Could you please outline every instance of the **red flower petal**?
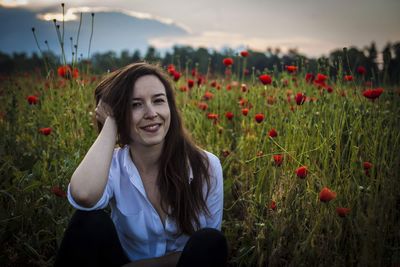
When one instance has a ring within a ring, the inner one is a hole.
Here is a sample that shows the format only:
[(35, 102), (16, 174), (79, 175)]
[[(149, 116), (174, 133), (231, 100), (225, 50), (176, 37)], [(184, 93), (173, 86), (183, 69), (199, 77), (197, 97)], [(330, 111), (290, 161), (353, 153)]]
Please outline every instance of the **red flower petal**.
[(31, 95), (27, 97), (27, 100), (30, 105), (34, 105), (38, 103), (39, 100), (37, 96), (33, 95)]
[(278, 134), (276, 130), (275, 129), (271, 129), (268, 134), (270, 138), (271, 137), (274, 138), (278, 136)]
[(249, 52), (245, 50), (243, 51), (241, 51), (240, 54), (242, 57), (247, 57), (249, 54)]
[(341, 217), (345, 217), (350, 213), (351, 209), (349, 208), (341, 207), (337, 207), (336, 210), (337, 214)]
[(277, 155), (273, 155), (273, 159), (276, 166), (281, 166), (281, 165), (283, 162), (283, 155), (279, 154), (275, 154)]
[(320, 192), (319, 197), (321, 202), (328, 202), (334, 199), (335, 199), (337, 194), (329, 189), (330, 188), (324, 187)]
[(40, 133), (46, 136), (50, 135), (52, 131), (52, 128), (48, 127), (46, 128), (40, 128), (39, 131)]
[(267, 75), (268, 74), (264, 74), (259, 76), (259, 80), (261, 81), (263, 85), (268, 85), (272, 83), (272, 79), (271, 76)]
[(261, 113), (259, 113), (255, 115), (255, 120), (259, 123), (261, 123), (264, 119), (264, 115)]
[(364, 162), (363, 161), (363, 166), (364, 170), (368, 170), (372, 168), (373, 166), (374, 165), (370, 162), (366, 162), (368, 161)]
[(229, 65), (230, 67), (233, 63), (234, 62), (232, 58), (224, 58), (223, 60), (223, 64), (228, 67)]
[(234, 116), (235, 115), (231, 112), (226, 112), (225, 116), (228, 120), (232, 120)]
[(302, 166), (298, 168), (297, 168), (295, 172), (298, 177), (304, 179), (307, 175), (308, 171), (306, 166)]

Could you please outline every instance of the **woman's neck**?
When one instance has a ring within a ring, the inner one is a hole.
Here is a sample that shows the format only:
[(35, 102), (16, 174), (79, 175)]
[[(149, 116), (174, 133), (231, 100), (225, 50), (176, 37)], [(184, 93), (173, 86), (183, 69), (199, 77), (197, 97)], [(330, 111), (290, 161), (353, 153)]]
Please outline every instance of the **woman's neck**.
[(159, 160), (162, 150), (162, 145), (149, 147), (140, 146), (136, 146), (132, 144), (129, 149), (130, 149), (130, 155), (133, 162), (137, 168), (140, 174), (145, 176), (150, 175), (155, 173), (158, 174)]

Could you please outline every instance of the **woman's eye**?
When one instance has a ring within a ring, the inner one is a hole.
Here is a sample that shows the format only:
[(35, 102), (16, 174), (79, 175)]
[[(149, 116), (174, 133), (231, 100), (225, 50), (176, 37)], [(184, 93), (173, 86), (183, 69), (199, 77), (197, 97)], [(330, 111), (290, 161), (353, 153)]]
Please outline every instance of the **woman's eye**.
[(166, 101), (164, 99), (160, 98), (158, 99), (157, 99), (153, 102), (158, 103), (163, 103)]
[(132, 103), (132, 107), (134, 108), (142, 106), (141, 105), (141, 103), (139, 102), (134, 102), (136, 103)]

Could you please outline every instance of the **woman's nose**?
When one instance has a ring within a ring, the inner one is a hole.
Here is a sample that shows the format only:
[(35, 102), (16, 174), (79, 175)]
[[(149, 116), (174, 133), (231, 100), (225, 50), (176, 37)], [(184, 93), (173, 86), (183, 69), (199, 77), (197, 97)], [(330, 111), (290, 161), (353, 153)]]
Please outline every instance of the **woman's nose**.
[(153, 106), (151, 105), (146, 105), (145, 118), (148, 119), (154, 119), (156, 116), (157, 118), (157, 114)]

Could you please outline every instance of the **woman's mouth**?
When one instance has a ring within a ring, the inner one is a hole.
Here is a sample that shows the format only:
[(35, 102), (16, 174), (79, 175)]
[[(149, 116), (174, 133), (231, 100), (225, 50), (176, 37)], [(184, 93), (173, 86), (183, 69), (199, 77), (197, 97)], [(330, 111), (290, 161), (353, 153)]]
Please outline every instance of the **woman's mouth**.
[(154, 124), (150, 124), (139, 128), (147, 132), (152, 133), (157, 132), (158, 130), (161, 126), (161, 124), (160, 123), (156, 123)]

